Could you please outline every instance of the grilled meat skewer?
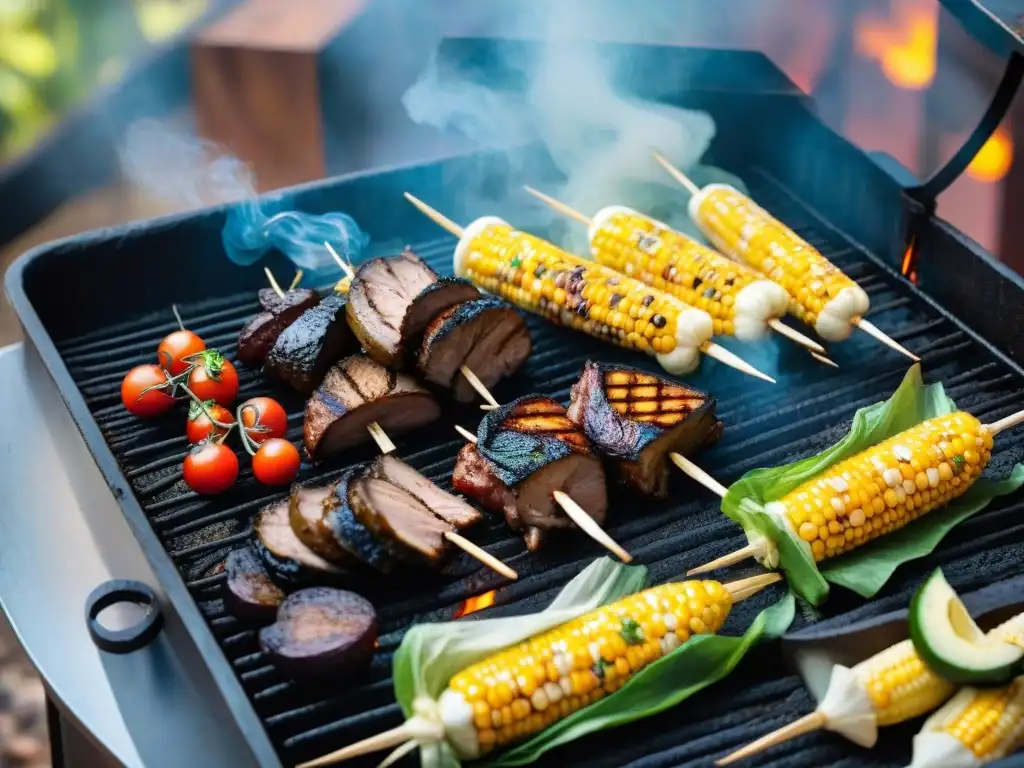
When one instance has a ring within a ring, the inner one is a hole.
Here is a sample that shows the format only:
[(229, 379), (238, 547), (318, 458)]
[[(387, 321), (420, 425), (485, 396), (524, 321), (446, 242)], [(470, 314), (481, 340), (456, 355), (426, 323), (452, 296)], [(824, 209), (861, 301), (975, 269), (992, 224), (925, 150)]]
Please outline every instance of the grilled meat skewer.
[(317, 305), (307, 310), (281, 333), (265, 359), (267, 370), (288, 383), (303, 394), (309, 395), (320, 382), (328, 367), (354, 348), (353, 336), (345, 321), (346, 298), (335, 294), (325, 298)]
[(237, 348), (237, 359), (249, 367), (258, 367), (263, 365), (267, 355), (283, 331), (302, 315), (305, 311), (314, 307), (320, 302), (320, 296), (316, 291), (305, 289), (290, 290), (279, 296), (272, 288), (259, 289), (258, 295), (261, 312), (248, 321), (240, 333)]
[(280, 584), (292, 586), (302, 586), (306, 584), (335, 580), (343, 576), (346, 572), (315, 553), (299, 540), (291, 526), (289, 518), (289, 501), (285, 499), (263, 508), (257, 516), (254, 526), (254, 546), (273, 579)]

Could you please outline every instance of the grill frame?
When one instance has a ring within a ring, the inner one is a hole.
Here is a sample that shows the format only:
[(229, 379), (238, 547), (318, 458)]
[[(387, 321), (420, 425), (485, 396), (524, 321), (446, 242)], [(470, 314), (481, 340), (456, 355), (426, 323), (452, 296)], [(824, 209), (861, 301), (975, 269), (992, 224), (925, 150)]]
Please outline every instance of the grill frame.
[[(50, 275), (60, 270), (72, 285), (94, 268), (81, 263), (96, 250), (104, 253), (104, 274), (114, 274), (126, 261), (111, 244), (141, 236), (168, 240), (167, 249), (173, 250), (175, 229), (182, 225), (191, 238), (218, 231), (224, 207), (72, 238), (37, 248), (19, 259), (7, 274), (6, 287), (28, 337), (37, 349), (160, 582), (166, 596), (164, 608), (172, 611), (182, 625), (166, 631), (180, 631), (194, 646), (211, 682), (209, 693), (222, 697), (252, 748), (254, 761), (261, 766), (283, 765), (264, 724), (214, 634), (209, 623), (135, 493), (55, 341), (67, 332), (68, 321), (52, 322), (56, 304), (38, 294)], [(884, 203), (902, 200), (902, 189), (854, 148), (816, 122), (793, 90), (756, 96), (774, 104), (771, 127), (782, 131), (794, 122), (824, 140), (790, 169), (767, 167), (766, 175), (782, 193), (801, 179), (821, 211), (837, 211), (844, 195), (834, 192), (818, 197), (812, 193), (836, 182), (824, 176), (819, 157), (840, 149), (834, 168), (841, 176), (840, 192), (852, 187), (858, 176), (863, 183), (852, 204), (827, 221), (820, 215), (814, 223), (850, 240), (840, 229), (860, 234), (850, 246), (889, 280), (899, 277), (894, 267), (911, 220), (908, 207), (902, 205), (882, 223), (870, 223), (871, 216), (886, 215)], [(451, 194), (444, 189), (452, 179), (482, 164), (498, 174), (506, 161), (492, 155), (473, 155), (386, 171), (367, 172), (294, 188), (269, 196), (270, 205), (293, 205), (313, 211), (330, 209), (328, 203), (349, 209), (361, 223), (369, 219), (360, 212), (384, 203), (384, 191), (401, 186), (445, 208)], [(924, 281), (940, 279), (935, 270), (970, 267), (970, 284), (987, 296), (1024, 295), (1024, 281), (996, 263), (977, 246), (940, 220), (928, 219), (921, 230), (919, 270)], [(1011, 326), (995, 321), (986, 324), (984, 339), (918, 287), (900, 281), (900, 289), (914, 301), (923, 303), (1008, 368), (1020, 381), (1024, 372), (1015, 361), (1022, 355)], [(163, 306), (190, 288), (166, 258), (149, 271), (149, 281), (161, 285)], [(395, 218), (375, 226), (405, 233), (432, 233), (431, 225), (390, 196)], [(261, 284), (260, 271), (235, 269), (222, 258), (208, 270), (211, 281), (229, 280), (248, 291)], [(707, 104), (722, 96), (720, 81), (679, 101), (689, 106)], [(445, 209), (463, 222), (483, 212), (470, 204)], [(952, 286), (946, 300), (966, 306), (971, 292)], [(287, 263), (279, 256), (269, 261), (271, 268), (282, 272)], [(138, 308), (128, 307), (122, 315), (138, 314)], [(344, 205), (363, 197), (370, 198), (359, 205)], [(656, 50), (651, 62), (669, 54)], [(369, 231), (377, 240), (383, 235), (371, 226)], [(700, 53), (713, 63), (716, 54)], [(797, 141), (791, 132), (783, 132), (789, 141)], [(933, 247), (937, 255), (934, 261), (927, 258)], [(531, 167), (543, 169), (543, 159)], [(720, 142), (729, 143), (729, 130)], [(666, 574), (653, 571), (662, 580)]]

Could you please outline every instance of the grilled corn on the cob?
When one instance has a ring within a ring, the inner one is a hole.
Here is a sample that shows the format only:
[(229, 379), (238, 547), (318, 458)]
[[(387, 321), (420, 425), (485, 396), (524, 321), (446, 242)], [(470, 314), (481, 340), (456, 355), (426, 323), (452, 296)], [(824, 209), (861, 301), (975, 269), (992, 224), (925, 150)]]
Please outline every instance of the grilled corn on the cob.
[(465, 668), (453, 677), (438, 701), (448, 740), (464, 759), (474, 758), (537, 733), (557, 721), (615, 691), (647, 665), (675, 649), (693, 635), (715, 633), (722, 627), (733, 603), (729, 591), (716, 581), (689, 581), (656, 586), (607, 605)]
[(515, 230), (507, 223), (495, 217), (484, 217), (467, 226), (455, 251), (454, 273), (524, 309), (539, 314), (554, 322), (656, 357), (664, 369), (675, 374), (689, 373), (698, 366), (700, 349), (712, 336), (714, 322), (707, 312), (686, 305), (674, 297), (608, 268), (570, 254), (534, 236)]
[(824, 473), (800, 486), (779, 500), (765, 505), (765, 511), (803, 541), (817, 562), (841, 554), (900, 527), (963, 494), (982, 472), (990, 459), (993, 440), (989, 430), (970, 414), (959, 411), (927, 420), (837, 464)]
[(589, 231), (589, 240), (595, 261), (675, 296), (687, 304), (707, 312), (712, 317), (714, 335), (733, 335), (742, 341), (762, 339), (768, 328), (768, 321), (786, 315), (790, 301), (789, 295), (781, 285), (647, 216), (626, 207), (605, 207), (594, 216)]
[(713, 244), (724, 253), (752, 267), (783, 286), (791, 297), (790, 311), (801, 321), (814, 328), (825, 339), (836, 342), (845, 339), (852, 333), (853, 323), (869, 310), (870, 303), (866, 292), (816, 249), (738, 190), (725, 184), (710, 184), (692, 196), (689, 205), (689, 214)]

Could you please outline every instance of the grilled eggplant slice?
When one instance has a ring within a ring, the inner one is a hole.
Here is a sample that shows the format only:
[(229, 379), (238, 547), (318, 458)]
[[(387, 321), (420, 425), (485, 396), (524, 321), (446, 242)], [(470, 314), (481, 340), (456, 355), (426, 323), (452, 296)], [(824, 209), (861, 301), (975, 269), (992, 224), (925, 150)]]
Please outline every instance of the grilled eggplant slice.
[(241, 620), (265, 623), (274, 621), (279, 606), (285, 597), (285, 593), (271, 579), (263, 563), (252, 547), (246, 545), (240, 549), (234, 550), (229, 554), (225, 562), (225, 573), (224, 604), (230, 613)]
[(358, 519), (353, 511), (349, 501), (351, 483), (367, 474), (370, 465), (362, 464), (351, 468), (344, 473), (338, 483), (333, 486), (333, 494), (325, 503), (325, 511), (323, 519), (324, 528), (329, 531), (338, 546), (366, 565), (383, 573), (389, 573), (394, 569), (395, 561), (383, 544)]
[(723, 424), (715, 417), (715, 399), (702, 392), (637, 369), (603, 365), (588, 361), (582, 375), (572, 389), (568, 416), (590, 439), (605, 456), (614, 459), (624, 480), (644, 493), (659, 496), (666, 495), (670, 470), (667, 456), (672, 451), (687, 456), (719, 440)]
[(362, 562), (339, 545), (334, 537), (323, 523), (328, 501), (334, 497), (334, 485), (318, 487), (293, 487), (289, 502), (289, 517), (291, 526), (298, 539), (314, 553), (327, 560), (348, 569), (358, 568)]
[(349, 489), (349, 503), (358, 520), (373, 533), (393, 557), (402, 561), (419, 564), (437, 565), (442, 561), (445, 551), (445, 533), (454, 530), (454, 526), (441, 520), (411, 494), (386, 480), (368, 476), (352, 480)]
[(561, 490), (568, 494), (599, 523), (603, 523), (607, 509), (607, 495), (603, 468), (586, 438), (567, 417), (565, 408), (550, 398), (532, 394), (487, 413), (478, 429), (476, 446), (465, 446), (460, 452), (453, 477), (453, 487), (489, 508), (502, 511), (510, 527), (524, 534), (528, 548), (533, 551), (541, 546), (543, 532), (551, 529), (572, 527), (573, 523), (557, 505), (553, 498), (553, 491)]
[(351, 592), (324, 587), (313, 587), (290, 594), (280, 606), (275, 623), (261, 630), (259, 638), (261, 648), (279, 668), (295, 677), (339, 679), (353, 675), (366, 667), (372, 658), (378, 632), (378, 620), (372, 605), (362, 597)]
[(282, 332), (294, 322), (305, 312), (320, 303), (320, 297), (315, 290), (297, 289), (286, 292), (283, 297), (279, 297), (274, 290), (268, 288), (259, 290), (259, 299), (262, 310), (245, 325), (240, 333), (237, 348), (237, 357), (239, 361), (253, 368), (262, 366), (269, 352), (274, 346)]
[(524, 318), (508, 304), (495, 298), (482, 298), (456, 305), (441, 313), (426, 329), (416, 365), (428, 382), (450, 389), (453, 397), (459, 402), (470, 403), (479, 396), (463, 375), (459, 375), (459, 367), (466, 364), (489, 390), (504, 378), (513, 374), (524, 364), (532, 348), (532, 340)]
[(257, 516), (254, 526), (255, 532), (254, 546), (271, 576), (277, 583), (289, 586), (302, 586), (319, 581), (337, 579), (345, 576), (345, 571), (313, 552), (300, 541), (291, 526), (289, 518), (289, 500), (285, 499), (263, 508)]
[(323, 299), (319, 304), (305, 312), (282, 332), (268, 354), (266, 360), (267, 369), (303, 394), (310, 394), (321, 380), (328, 367), (354, 348), (354, 340), (345, 320), (346, 298), (335, 294)]
[(370, 439), (366, 426), (375, 421), (391, 436), (435, 421), (440, 415), (439, 405), (434, 397), (410, 376), (390, 371), (364, 355), (353, 355), (343, 360), (327, 372), (321, 385), (306, 404), (304, 422), (304, 443), (307, 454), (315, 461), (322, 461), (345, 449)]
[(373, 464), (372, 472), (375, 477), (386, 480), (404, 490), (413, 496), (443, 521), (459, 529), (467, 528), (479, 522), (482, 518), (481, 513), (461, 498), (444, 490), (413, 468), (391, 454), (385, 454), (378, 457)]

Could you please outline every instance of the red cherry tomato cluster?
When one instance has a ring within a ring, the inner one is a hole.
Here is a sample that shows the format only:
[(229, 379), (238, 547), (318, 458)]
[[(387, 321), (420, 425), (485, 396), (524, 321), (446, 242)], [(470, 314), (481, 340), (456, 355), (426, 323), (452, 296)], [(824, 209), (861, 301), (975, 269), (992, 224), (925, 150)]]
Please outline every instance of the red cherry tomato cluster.
[(158, 364), (140, 365), (129, 371), (122, 382), (121, 395), (125, 409), (141, 418), (150, 418), (166, 413), (174, 406), (177, 388), (183, 390), (190, 402), (185, 432), (192, 447), (182, 466), (184, 481), (192, 490), (205, 495), (219, 494), (234, 485), (239, 472), (239, 461), (234, 451), (224, 443), (236, 426), (243, 446), (252, 457), (253, 474), (260, 483), (273, 486), (287, 484), (295, 478), (300, 468), (300, 454), (292, 443), (283, 438), (287, 430), (287, 414), (279, 402), (267, 397), (255, 397), (243, 402), (233, 415), (229, 409), (237, 397), (239, 382), (235, 367), (216, 350), (206, 348), (204, 341), (192, 332), (183, 328), (162, 339), (157, 351)]

